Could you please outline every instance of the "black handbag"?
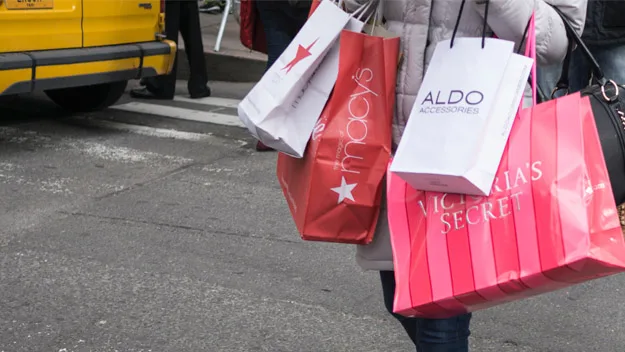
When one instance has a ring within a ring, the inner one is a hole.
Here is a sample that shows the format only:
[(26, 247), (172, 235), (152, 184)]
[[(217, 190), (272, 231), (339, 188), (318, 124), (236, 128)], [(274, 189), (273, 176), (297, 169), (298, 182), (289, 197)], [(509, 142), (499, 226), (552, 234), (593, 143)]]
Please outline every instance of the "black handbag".
[(612, 188), (615, 201), (617, 205), (625, 203), (625, 86), (606, 77), (593, 55), (580, 37), (575, 31), (569, 21), (560, 10), (554, 7), (563, 20), (569, 40), (569, 49), (564, 61), (561, 76), (555, 88), (551, 93), (551, 98), (554, 98), (557, 92), (562, 91), (569, 92), (569, 69), (573, 50), (579, 50), (588, 62), (592, 72), (592, 76), (589, 86), (580, 91), (580, 95), (589, 97), (597, 128)]

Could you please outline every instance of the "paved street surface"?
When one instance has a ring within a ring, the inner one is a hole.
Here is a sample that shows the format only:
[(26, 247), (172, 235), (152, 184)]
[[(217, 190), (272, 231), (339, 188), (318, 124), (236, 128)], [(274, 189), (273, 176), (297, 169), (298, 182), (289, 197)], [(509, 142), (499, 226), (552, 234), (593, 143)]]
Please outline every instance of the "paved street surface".
[[(182, 93), (174, 102), (134, 102), (126, 98), (117, 107), (96, 114), (69, 116), (38, 95), (0, 103), (0, 290), (0, 351), (9, 352), (176, 352), (226, 352), (271, 351), (316, 352), (353, 351), (377, 352), (414, 351), (399, 325), (384, 311), (376, 273), (364, 273), (355, 265), (352, 246), (303, 242), (299, 238), (274, 176), (275, 153), (255, 153), (252, 141), (237, 124), (234, 107), (250, 85), (214, 84), (216, 98), (189, 102)], [(622, 352), (625, 346), (624, 293), (625, 276), (619, 276), (475, 314), (472, 352)]]

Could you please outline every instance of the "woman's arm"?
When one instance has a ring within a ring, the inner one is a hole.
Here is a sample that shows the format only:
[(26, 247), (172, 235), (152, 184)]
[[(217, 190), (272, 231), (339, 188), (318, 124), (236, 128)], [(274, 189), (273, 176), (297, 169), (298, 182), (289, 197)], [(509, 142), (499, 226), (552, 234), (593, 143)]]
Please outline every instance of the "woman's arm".
[[(537, 59), (540, 65), (546, 65), (560, 63), (566, 55), (568, 43), (565, 27), (560, 17), (552, 6), (556, 6), (565, 14), (579, 34), (583, 31), (586, 16), (587, 0), (490, 0), (487, 24), (499, 38), (513, 41), (518, 43), (521, 39), (532, 12), (535, 10), (536, 16), (536, 41)], [(486, 0), (472, 0), (473, 4), (483, 17)]]

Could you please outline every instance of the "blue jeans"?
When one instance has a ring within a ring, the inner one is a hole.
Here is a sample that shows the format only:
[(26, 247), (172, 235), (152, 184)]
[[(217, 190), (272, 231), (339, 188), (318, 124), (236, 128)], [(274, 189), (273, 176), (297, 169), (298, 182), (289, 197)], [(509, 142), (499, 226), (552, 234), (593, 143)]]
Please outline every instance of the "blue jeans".
[(310, 6), (297, 6), (290, 5), (288, 1), (282, 0), (263, 0), (255, 2), (266, 37), (268, 56), (267, 69), (271, 67), (288, 46), (302, 27), (306, 21), (310, 10)]
[[(625, 84), (625, 45), (617, 45), (613, 46), (589, 46), (590, 51), (596, 59), (603, 71), (606, 78), (614, 80), (617, 84)], [(591, 76), (590, 67), (580, 50), (575, 50), (572, 55), (569, 73), (570, 87), (570, 92), (576, 92), (588, 86)], [(557, 82), (560, 77), (561, 71), (561, 64), (547, 67), (538, 67), (538, 77), (539, 85), (545, 94), (550, 95)]]
[(470, 333), (469, 329), (471, 314), (466, 314), (447, 319), (437, 319), (409, 318), (393, 313), (393, 304), (395, 289), (395, 283), (394, 272), (390, 271), (381, 271), (380, 276), (382, 284), (385, 307), (401, 324), (415, 345), (417, 352), (469, 352), (469, 344), (468, 340)]

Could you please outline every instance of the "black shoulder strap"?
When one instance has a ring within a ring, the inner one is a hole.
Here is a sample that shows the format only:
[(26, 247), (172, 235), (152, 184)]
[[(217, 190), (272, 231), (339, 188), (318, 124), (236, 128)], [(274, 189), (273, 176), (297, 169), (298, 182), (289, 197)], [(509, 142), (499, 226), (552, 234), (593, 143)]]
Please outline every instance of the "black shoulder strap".
[(567, 53), (563, 63), (562, 72), (560, 78), (552, 95), (559, 90), (569, 90), (569, 69), (573, 50), (580, 50), (590, 66), (594, 78), (600, 85), (605, 85), (607, 81), (601, 68), (597, 61), (579, 35), (575, 31), (569, 20), (558, 8), (554, 6), (554, 10), (559, 14), (564, 24), (569, 42)]

